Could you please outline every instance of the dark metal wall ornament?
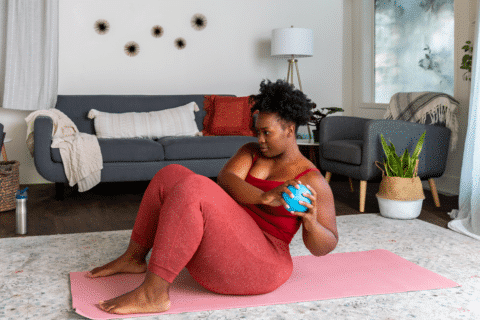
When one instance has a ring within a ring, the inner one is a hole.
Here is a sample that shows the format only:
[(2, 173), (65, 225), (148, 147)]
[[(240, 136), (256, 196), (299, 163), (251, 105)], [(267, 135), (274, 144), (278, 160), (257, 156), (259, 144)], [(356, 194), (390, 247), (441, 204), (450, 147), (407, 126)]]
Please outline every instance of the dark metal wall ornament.
[(132, 41), (131, 41), (124, 45), (124, 50), (127, 55), (131, 57), (135, 56), (139, 53), (140, 49), (138, 44), (136, 42)]
[(202, 30), (206, 27), (207, 23), (207, 20), (205, 16), (201, 14), (196, 14), (192, 17), (191, 22), (191, 24), (194, 29), (198, 30)]
[(160, 25), (156, 25), (152, 27), (151, 32), (152, 36), (156, 38), (158, 38), (162, 36), (164, 32), (164, 30)]
[(186, 46), (186, 40), (184, 38), (178, 37), (180, 38), (175, 39), (175, 44), (176, 48), (180, 50), (185, 48)]
[(105, 34), (109, 31), (110, 27), (110, 25), (107, 20), (102, 19), (100, 19), (96, 21), (94, 25), (94, 28), (97, 33), (101, 35)]

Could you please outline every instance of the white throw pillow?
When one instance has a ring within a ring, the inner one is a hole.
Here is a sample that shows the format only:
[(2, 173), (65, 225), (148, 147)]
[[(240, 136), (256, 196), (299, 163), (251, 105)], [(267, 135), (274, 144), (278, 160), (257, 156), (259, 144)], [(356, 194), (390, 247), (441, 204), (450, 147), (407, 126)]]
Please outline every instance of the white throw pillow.
[(88, 114), (88, 119), (94, 119), (94, 124), (97, 138), (158, 138), (166, 136), (194, 136), (200, 133), (196, 124), (194, 112), (200, 111), (198, 106), (195, 102), (191, 102), (186, 105), (178, 107), (158, 111), (146, 112), (109, 113), (91, 109)]

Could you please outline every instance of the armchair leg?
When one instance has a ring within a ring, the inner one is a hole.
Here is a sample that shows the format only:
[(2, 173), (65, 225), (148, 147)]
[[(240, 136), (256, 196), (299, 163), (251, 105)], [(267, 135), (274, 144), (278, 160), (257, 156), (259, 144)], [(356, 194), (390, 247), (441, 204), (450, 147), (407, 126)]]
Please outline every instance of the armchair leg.
[(367, 187), (367, 181), (363, 180), (361, 180), (360, 183), (360, 206), (359, 211), (363, 213), (365, 208), (366, 193)]
[(434, 201), (436, 207), (440, 207), (440, 202), (435, 182), (433, 178), (428, 179), (428, 180)]
[(331, 172), (326, 172), (325, 176), (325, 180), (327, 181), (328, 184), (330, 182), (331, 176), (332, 175)]

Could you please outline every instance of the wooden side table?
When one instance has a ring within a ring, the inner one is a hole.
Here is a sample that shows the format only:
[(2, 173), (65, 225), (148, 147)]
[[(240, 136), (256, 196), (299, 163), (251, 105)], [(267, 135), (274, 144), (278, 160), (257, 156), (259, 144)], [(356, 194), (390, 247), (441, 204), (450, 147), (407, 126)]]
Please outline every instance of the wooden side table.
[(318, 167), (317, 159), (316, 155), (319, 149), (319, 143), (314, 141), (313, 139), (297, 139), (297, 145), (299, 146), (303, 146), (307, 148), (308, 148), (309, 154), (309, 160), (311, 161)]

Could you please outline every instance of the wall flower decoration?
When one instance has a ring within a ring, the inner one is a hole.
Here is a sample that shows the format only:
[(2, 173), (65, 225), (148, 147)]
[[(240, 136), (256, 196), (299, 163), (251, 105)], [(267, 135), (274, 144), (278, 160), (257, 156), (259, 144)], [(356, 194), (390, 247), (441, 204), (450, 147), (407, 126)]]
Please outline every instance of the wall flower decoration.
[(162, 36), (164, 32), (163, 28), (160, 25), (156, 25), (152, 27), (151, 32), (152, 36), (156, 38), (158, 38)]
[(186, 46), (186, 40), (184, 38), (178, 37), (180, 38), (175, 39), (175, 46), (180, 50), (185, 48)]
[(191, 24), (193, 28), (197, 30), (201, 30), (205, 28), (207, 24), (207, 20), (205, 16), (201, 14), (196, 14), (192, 17), (191, 22)]
[(96, 21), (94, 25), (94, 28), (97, 33), (101, 35), (105, 34), (109, 31), (110, 27), (110, 25), (107, 20), (100, 19)]
[(140, 50), (139, 46), (136, 42), (132, 41), (125, 44), (124, 49), (124, 50), (127, 55), (132, 57), (137, 55), (138, 54)]

